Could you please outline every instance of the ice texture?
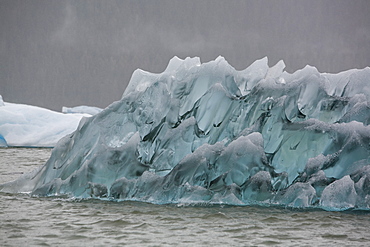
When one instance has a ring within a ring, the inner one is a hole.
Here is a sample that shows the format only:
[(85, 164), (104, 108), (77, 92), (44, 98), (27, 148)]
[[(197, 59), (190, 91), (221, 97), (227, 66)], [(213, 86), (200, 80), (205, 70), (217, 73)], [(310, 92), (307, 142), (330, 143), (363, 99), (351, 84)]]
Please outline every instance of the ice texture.
[(60, 139), (76, 130), (82, 117), (90, 117), (90, 114), (66, 114), (39, 107), (29, 105), (9, 103), (3, 101), (0, 94), (0, 147), (54, 147)]
[(370, 209), (370, 68), (349, 70), (338, 74), (319, 73), (316, 68), (308, 66), (291, 74), (284, 71), (285, 64), (281, 61), (269, 69), (267, 57), (257, 61), (244, 70), (237, 71), (221, 57), (202, 65), (199, 58), (188, 58), (184, 60), (174, 57), (164, 72), (157, 74), (136, 70), (120, 101), (115, 102), (94, 117), (82, 119), (77, 130), (60, 141), (45, 166), (34, 172), (1, 187), (1, 191), (26, 192), (39, 196), (67, 196), (79, 198), (97, 198), (111, 200), (136, 200), (157, 203), (199, 203), (241, 205), (277, 205), (302, 208), (316, 207), (328, 210)]

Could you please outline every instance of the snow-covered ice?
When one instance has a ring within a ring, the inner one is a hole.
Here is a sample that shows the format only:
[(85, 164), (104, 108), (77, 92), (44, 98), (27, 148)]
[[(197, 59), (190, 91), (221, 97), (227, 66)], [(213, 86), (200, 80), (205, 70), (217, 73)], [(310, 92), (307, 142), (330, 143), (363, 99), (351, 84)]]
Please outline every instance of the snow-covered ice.
[(75, 132), (63, 138), (53, 151), (50, 159), (42, 168), (15, 181), (1, 186), (1, 191), (18, 192), (28, 192), (33, 195), (48, 196), (65, 195), (80, 198), (96, 198), (114, 200), (137, 200), (158, 203), (208, 203), (240, 205), (279, 205), (293, 207), (317, 207), (329, 210), (342, 210), (350, 208), (370, 209), (370, 68), (350, 70), (336, 74), (319, 73), (316, 68), (308, 66), (291, 74), (284, 72), (285, 64), (281, 61), (270, 69), (266, 58), (257, 61), (244, 70), (237, 71), (221, 57), (213, 61), (202, 64), (198, 58), (187, 58), (183, 60), (173, 57), (164, 73), (154, 74), (140, 70), (134, 72), (130, 82), (121, 99), (91, 118), (84, 118)]
[(65, 114), (39, 107), (28, 105), (4, 102), (0, 95), (0, 146), (19, 147), (54, 147), (61, 138), (75, 131), (82, 117), (90, 117), (90, 114)]

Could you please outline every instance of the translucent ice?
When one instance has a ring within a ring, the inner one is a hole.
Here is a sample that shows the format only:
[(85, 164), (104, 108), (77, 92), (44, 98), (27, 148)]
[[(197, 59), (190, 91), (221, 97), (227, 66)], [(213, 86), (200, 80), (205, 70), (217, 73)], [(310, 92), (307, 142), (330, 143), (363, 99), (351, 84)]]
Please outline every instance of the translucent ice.
[(188, 58), (184, 60), (174, 57), (163, 73), (154, 74), (140, 70), (135, 71), (129, 84), (121, 99), (93, 117), (83, 119), (75, 132), (63, 138), (54, 150), (50, 159), (42, 168), (15, 181), (1, 186), (1, 191), (18, 192), (29, 192), (34, 195), (47, 196), (66, 195), (79, 198), (101, 198), (113, 200), (137, 200), (158, 203), (221, 203), (237, 205), (280, 205), (292, 207), (319, 207), (330, 210), (341, 210), (351, 208), (370, 209), (370, 81), (370, 68), (351, 70), (337, 74), (319, 73), (316, 68), (308, 66), (292, 74), (283, 71), (285, 66), (282, 61), (269, 69), (266, 58), (257, 61), (245, 70), (237, 71), (220, 56), (214, 61), (202, 64), (198, 58)]

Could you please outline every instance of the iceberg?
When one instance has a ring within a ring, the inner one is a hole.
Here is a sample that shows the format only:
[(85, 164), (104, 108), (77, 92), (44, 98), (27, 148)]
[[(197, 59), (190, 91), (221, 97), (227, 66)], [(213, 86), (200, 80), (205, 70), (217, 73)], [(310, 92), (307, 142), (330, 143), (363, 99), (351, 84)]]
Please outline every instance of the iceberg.
[(0, 147), (54, 147), (61, 138), (73, 132), (77, 129), (80, 120), (84, 117), (90, 117), (90, 114), (65, 114), (49, 110), (44, 108), (28, 105), (4, 102), (0, 95)]
[(71, 114), (84, 114), (95, 115), (101, 112), (103, 109), (97, 107), (87, 106), (86, 106), (82, 105), (84, 106), (66, 107), (62, 107), (62, 113)]
[(270, 68), (266, 57), (258, 60), (244, 70), (236, 71), (222, 56), (207, 63), (201, 63), (199, 58), (180, 59), (174, 56), (163, 73), (155, 74), (139, 70), (135, 71), (120, 101), (115, 102), (93, 117), (82, 119), (76, 131), (63, 138), (53, 150), (50, 158), (43, 167), (14, 181), (0, 186), (0, 190), (14, 193), (25, 192), (37, 196), (67, 196), (75, 198), (97, 198), (105, 200), (135, 200), (161, 204), (169, 203), (188, 204), (271, 205), (299, 208), (321, 208), (327, 210), (370, 209), (370, 68), (348, 70), (337, 74), (320, 73), (316, 68), (308, 66), (291, 74), (284, 71), (285, 65), (282, 60)]

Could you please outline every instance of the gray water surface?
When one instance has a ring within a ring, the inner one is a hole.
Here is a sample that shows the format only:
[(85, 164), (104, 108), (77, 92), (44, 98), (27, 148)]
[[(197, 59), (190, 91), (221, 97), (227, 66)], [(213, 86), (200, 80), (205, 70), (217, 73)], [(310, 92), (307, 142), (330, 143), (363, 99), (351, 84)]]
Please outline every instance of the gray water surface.
[[(370, 214), (363, 212), (328, 212), (320, 210), (295, 210), (282, 208), (219, 206), (156, 205), (138, 202), (117, 202), (93, 200), (76, 200), (65, 198), (38, 198), (25, 195), (0, 193), (0, 246), (156, 246), (339, 246), (370, 246)], [(32, 170), (45, 163), (51, 153), (51, 149), (0, 148), (0, 183), (12, 180), (24, 173)]]

